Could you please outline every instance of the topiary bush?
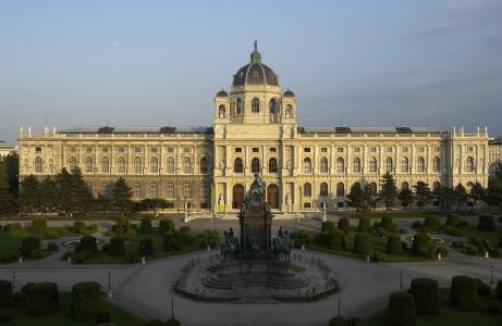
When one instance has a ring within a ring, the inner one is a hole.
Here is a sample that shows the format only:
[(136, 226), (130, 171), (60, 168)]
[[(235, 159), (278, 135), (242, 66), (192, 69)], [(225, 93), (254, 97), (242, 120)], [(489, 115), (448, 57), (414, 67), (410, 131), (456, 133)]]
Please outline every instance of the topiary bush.
[(46, 315), (55, 310), (59, 305), (59, 292), (58, 288), (56, 284), (51, 282), (46, 282), (32, 285), (24, 291), (27, 296), (27, 302), (26, 307), (28, 315), (36, 315), (34, 316)]
[(387, 325), (392, 326), (413, 326), (417, 325), (417, 315), (416, 311), (415, 302), (413, 295), (407, 292), (399, 291), (397, 292), (393, 292), (390, 296), (387, 311)]
[(355, 239), (353, 251), (356, 253), (367, 255), (371, 253), (372, 249), (372, 247), (371, 238), (369, 234), (365, 233), (358, 233), (355, 235)]
[(497, 300), (492, 300), (488, 305), (488, 311), (493, 314), (500, 315), (502, 314), (502, 302)]
[(497, 248), (502, 248), (502, 235), (498, 235), (497, 240)]
[(72, 317), (79, 319), (84, 319), (91, 320), (95, 319), (97, 313), (101, 311), (102, 305), (102, 298), (101, 287), (99, 283), (93, 282), (81, 282), (83, 283), (78, 283), (73, 286), (72, 291), (70, 309), (70, 313)]
[(310, 246), (314, 239), (314, 237), (312, 233), (306, 230), (299, 230), (291, 232), (290, 237), (294, 242), (295, 249), (296, 248), (301, 248), (303, 244), (304, 246), (309, 247)]
[(446, 225), (454, 228), (458, 227), (460, 222), (460, 216), (457, 214), (448, 214), (447, 216)]
[(181, 325), (180, 321), (175, 318), (169, 318), (167, 321), (166, 319), (165, 326), (179, 326)]
[(150, 218), (146, 217), (145, 217), (141, 219), (139, 230), (139, 233), (144, 234), (151, 234), (153, 231), (151, 220)]
[(145, 256), (152, 255), (154, 252), (154, 245), (152, 239), (148, 238), (143, 238), (145, 239), (141, 239), (139, 246), (138, 253), (141, 256)]
[(321, 226), (321, 232), (325, 232), (328, 233), (334, 230), (335, 229), (335, 225), (334, 222), (330, 221), (324, 221)]
[(422, 228), (422, 224), (421, 222), (417, 220), (417, 221), (412, 222), (412, 226), (410, 226), (414, 229), (418, 229)]
[(386, 251), (386, 252), (390, 254), (401, 254), (402, 252), (402, 244), (401, 237), (397, 234), (392, 234), (388, 236)]
[(479, 215), (478, 226), (478, 230), (486, 232), (492, 232), (496, 231), (495, 224), (495, 220), (494, 216), (488, 215), (481, 215), (480, 217)]
[(346, 241), (344, 233), (339, 230), (335, 229), (333, 231), (329, 232), (328, 237), (328, 245), (330, 249), (337, 251), (342, 251), (346, 250)]
[(475, 279), (467, 276), (459, 275), (452, 278), (450, 293), (450, 301), (453, 306), (458, 309), (465, 310), (472, 310), (477, 306), (478, 298), (477, 288)]
[(438, 281), (428, 278), (414, 278), (411, 283), (410, 292), (414, 297), (417, 314), (421, 315), (428, 314), (434, 314), (440, 312), (439, 293)]
[(119, 257), (124, 255), (125, 253), (125, 240), (122, 238), (120, 238), (115, 237), (110, 239), (109, 252), (110, 255), (115, 257)]
[(168, 232), (164, 234), (164, 238), (163, 247), (164, 251), (177, 251), (181, 249), (183, 244), (183, 237), (180, 232), (174, 231), (172, 232)]
[(348, 234), (350, 231), (349, 226), (350, 228), (350, 222), (348, 218), (340, 218), (337, 224), (339, 229), (345, 233), (346, 234)]
[(197, 237), (195, 233), (193, 232), (189, 226), (183, 226), (179, 228), (179, 232), (182, 234), (183, 240), (183, 244), (187, 245), (191, 245), (196, 243), (197, 241)]
[(12, 282), (7, 280), (0, 280), (0, 309), (10, 305), (13, 301), (13, 299)]
[(71, 226), (71, 231), (77, 234), (82, 234), (86, 228), (87, 227), (85, 223), (81, 221), (75, 221), (73, 224), (72, 228)]
[(425, 218), (424, 225), (424, 226), (429, 228), (430, 230), (434, 232), (438, 232), (441, 227), (441, 221), (439, 217), (437, 216), (428, 216)]
[(81, 236), (79, 246), (78, 244), (75, 250), (77, 251), (75, 252), (82, 252), (86, 251), (95, 254), (98, 252), (97, 242), (96, 238), (92, 236), (87, 235), (82, 237)]
[(365, 320), (361, 318), (357, 317), (350, 317), (347, 321), (347, 326), (365, 326), (366, 324)]
[(381, 219), (381, 227), (382, 227), (387, 231), (393, 231), (394, 229), (394, 225), (392, 216), (387, 215), (383, 215)]
[(159, 221), (158, 232), (159, 235), (163, 235), (168, 232), (174, 232), (175, 230), (175, 225), (173, 220), (171, 219), (162, 219)]
[(21, 250), (22, 255), (27, 257), (30, 256), (31, 252), (37, 249), (41, 249), (41, 242), (39, 238), (34, 236), (32, 236), (22, 239), (21, 246), (20, 250)]
[(479, 278), (475, 278), (476, 285), (478, 296), (490, 296), (491, 294), (491, 289), (489, 285), (485, 283), (480, 279)]
[(425, 251), (429, 251), (432, 247), (433, 246), (431, 236), (426, 233), (418, 233), (414, 235), (412, 249), (413, 253), (417, 254), (421, 254), (421, 252)]
[(366, 217), (363, 217), (359, 219), (358, 230), (359, 233), (369, 233), (371, 228), (370, 219)]
[(17, 222), (13, 223), (9, 223), (5, 224), (3, 231), (8, 232), (10, 232), (21, 229), (22, 227), (21, 223)]
[(329, 322), (329, 326), (348, 326), (347, 321), (344, 317), (340, 316), (336, 316), (336, 317), (331, 318)]
[(37, 218), (32, 220), (30, 231), (33, 233), (40, 234), (44, 233), (47, 229), (47, 222), (45, 219), (41, 218)]
[(497, 300), (502, 301), (502, 280), (498, 280), (497, 283), (497, 285), (495, 293), (495, 297)]
[(59, 249), (59, 245), (56, 243), (52, 242), (47, 245), (47, 250), (50, 251), (57, 251)]
[[(110, 312), (106, 311), (98, 311), (96, 314), (96, 322), (95, 320), (96, 325), (100, 325), (111, 322), (111, 316)], [(109, 323), (108, 325), (110, 325)]]

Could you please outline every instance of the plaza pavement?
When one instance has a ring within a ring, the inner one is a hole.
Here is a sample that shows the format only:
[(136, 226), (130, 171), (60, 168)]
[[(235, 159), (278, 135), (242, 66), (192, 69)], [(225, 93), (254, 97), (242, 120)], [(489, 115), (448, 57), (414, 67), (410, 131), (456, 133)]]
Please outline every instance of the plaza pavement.
[[(314, 303), (283, 303), (273, 304), (251, 303), (245, 304), (196, 302), (176, 295), (172, 290), (172, 285), (178, 278), (184, 265), (193, 258), (210, 255), (206, 250), (182, 255), (177, 255), (140, 265), (72, 265), (58, 260), (59, 253), (40, 261), (0, 265), (0, 279), (11, 279), (13, 271), (16, 276), (16, 284), (18, 288), (28, 282), (52, 281), (57, 283), (61, 290), (69, 290), (73, 284), (83, 281), (95, 281), (100, 283), (105, 291), (108, 287), (108, 271), (111, 271), (113, 296), (110, 300), (147, 319), (154, 318), (167, 319), (171, 314), (171, 299), (174, 298), (174, 314), (185, 325), (327, 325), (330, 318), (338, 314), (338, 300), (341, 299), (341, 312), (343, 316), (366, 316), (384, 308), (387, 303), (389, 293), (400, 289), (400, 272), (403, 271), (403, 286), (408, 287), (412, 278), (423, 276), (437, 279), (441, 286), (448, 286), (452, 276), (460, 274), (478, 277), (489, 284), (492, 270), (494, 281), (502, 278), (502, 261), (478, 257), (466, 256), (453, 252), (451, 256), (440, 261), (419, 263), (378, 264), (319, 252), (295, 251), (307, 259), (312, 255), (325, 261), (336, 274), (340, 282), (341, 292)], [(230, 217), (217, 219), (212, 222), (205, 220), (195, 220), (187, 224), (196, 229), (227, 229), (231, 226), (236, 232), (238, 228), (237, 219)], [(320, 229), (320, 217), (300, 220), (276, 219), (273, 227), (304, 228)], [(176, 224), (182, 224), (182, 220), (178, 219)], [(330, 219), (337, 219), (331, 215)]]

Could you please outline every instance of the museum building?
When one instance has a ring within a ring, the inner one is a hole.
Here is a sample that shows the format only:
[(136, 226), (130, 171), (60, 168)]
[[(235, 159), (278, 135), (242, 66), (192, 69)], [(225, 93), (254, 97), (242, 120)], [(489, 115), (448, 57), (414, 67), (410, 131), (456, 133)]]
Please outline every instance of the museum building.
[(266, 199), (273, 210), (287, 212), (318, 209), (325, 201), (330, 209), (344, 207), (347, 194), (354, 183), (369, 184), (374, 194), (378, 192), (382, 176), (387, 172), (393, 175), (399, 189), (410, 188), (420, 180), (434, 188), (443, 185), (451, 187), (460, 183), (469, 188), (477, 181), (486, 187), (490, 170), (489, 146), (502, 146), (490, 141), (487, 128), (470, 133), (465, 132), (463, 127), (452, 131), (414, 127), (302, 127), (298, 125), (296, 96), (290, 89), (282, 93), (277, 74), (263, 62), (256, 43), (249, 62), (234, 74), (229, 92), (222, 89), (214, 96), (213, 127), (175, 127), (167, 126), (151, 128), (93, 127), (80, 127), (63, 130), (45, 128), (44, 133), (33, 133), (30, 128), (21, 128), (19, 136), (20, 179), (32, 174), (41, 177), (55, 175), (63, 168), (71, 170), (78, 166), (96, 196), (107, 191), (109, 184), (123, 176), (132, 190), (134, 199), (157, 198), (165, 199), (176, 209), (211, 210), (215, 212), (237, 211), (241, 206), (246, 191), (254, 180), (254, 175), (258, 173), (266, 184)]

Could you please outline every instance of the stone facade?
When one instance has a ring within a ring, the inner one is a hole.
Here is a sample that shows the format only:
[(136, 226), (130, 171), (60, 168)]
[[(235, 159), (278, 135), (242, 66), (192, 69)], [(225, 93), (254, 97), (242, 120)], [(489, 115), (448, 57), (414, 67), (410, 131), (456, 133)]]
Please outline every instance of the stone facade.
[(162, 198), (173, 204), (174, 209), (211, 209), (216, 212), (238, 212), (245, 194), (258, 173), (266, 184), (266, 198), (272, 209), (287, 212), (316, 209), (326, 202), (329, 208), (343, 207), (346, 195), (355, 182), (368, 183), (377, 192), (382, 175), (388, 171), (395, 176), (398, 188), (411, 187), (418, 181), (424, 181), (434, 188), (440, 185), (453, 186), (461, 183), (468, 188), (476, 182), (487, 185), (494, 148), (502, 147), (490, 141), (487, 128), (469, 134), (462, 128), (448, 131), (431, 128), (400, 127), (384, 128), (338, 127), (300, 127), (297, 123), (296, 95), (289, 89), (283, 93), (276, 74), (261, 62), (261, 55), (255, 47), (249, 64), (239, 69), (234, 78), (229, 92), (219, 90), (214, 99), (214, 127), (102, 128), (78, 128), (59, 131), (46, 129), (41, 135), (22, 130), (19, 136), (20, 178), (33, 174), (40, 176), (54, 175), (64, 167), (70, 170), (78, 165), (96, 195), (105, 189), (107, 184), (122, 175), (133, 189), (135, 199)]

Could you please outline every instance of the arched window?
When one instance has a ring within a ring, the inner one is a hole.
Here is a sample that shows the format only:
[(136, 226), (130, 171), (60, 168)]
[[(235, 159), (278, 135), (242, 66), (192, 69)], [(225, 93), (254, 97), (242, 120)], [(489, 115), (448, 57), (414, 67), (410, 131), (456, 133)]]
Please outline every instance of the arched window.
[(76, 158), (72, 156), (70, 159), (69, 166), (70, 164), (69, 168), (70, 166), (70, 172), (73, 172), (77, 166), (77, 160)]
[(35, 160), (35, 172), (38, 173), (43, 173), (43, 162), (41, 157), (36, 157)]
[(356, 173), (361, 173), (361, 161), (359, 157), (355, 157), (354, 159), (353, 166), (353, 172)]
[(166, 197), (169, 199), (174, 199), (175, 197), (175, 188), (173, 183), (169, 183), (166, 188)]
[(401, 163), (401, 167), (402, 173), (408, 173), (409, 171), (409, 161), (407, 157), (403, 157)]
[(434, 156), (433, 163), (433, 172), (438, 173), (440, 172), (440, 158), (436, 156), (435, 158)]
[(370, 187), (370, 191), (371, 195), (375, 196), (377, 195), (378, 187), (377, 189), (377, 184), (375, 182), (371, 182), (369, 185)]
[(269, 173), (277, 173), (277, 159), (275, 158), (270, 158), (269, 161), (268, 167)]
[(320, 196), (323, 197), (327, 197), (328, 195), (328, 184), (326, 183), (321, 183), (320, 186)]
[(243, 162), (241, 158), (236, 158), (234, 161), (234, 173), (243, 173)]
[(377, 159), (375, 157), (371, 157), (373, 158), (370, 158), (369, 167), (369, 172), (376, 173), (377, 171)]
[(475, 169), (474, 166), (474, 161), (473, 157), (468, 157), (466, 160), (466, 172), (469, 173), (473, 173)]
[(94, 171), (93, 161), (92, 157), (86, 157), (85, 164), (85, 172), (88, 173), (93, 173)]
[(311, 174), (312, 172), (312, 164), (310, 158), (305, 158), (303, 161), (303, 170), (304, 174)]
[(219, 106), (219, 118), (225, 118), (226, 112), (225, 104), (224, 106), (223, 104)]
[(320, 163), (320, 172), (323, 173), (328, 173), (329, 171), (328, 163), (328, 159), (326, 157), (322, 157)]
[(312, 188), (310, 183), (305, 183), (304, 186), (303, 193), (304, 197), (311, 197), (312, 193)]
[(111, 190), (108, 183), (102, 182), (100, 188), (100, 194), (105, 197), (108, 198), (109, 198), (111, 194)]
[(285, 114), (285, 118), (291, 118), (292, 116), (293, 109), (291, 105), (288, 104), (286, 107)]
[(158, 174), (159, 172), (159, 163), (158, 158), (154, 157), (152, 157), (150, 161), (150, 173), (153, 174)]
[(137, 182), (134, 186), (133, 189), (133, 197), (137, 199), (142, 197), (142, 186), (141, 184)]
[(104, 173), (110, 173), (110, 162), (108, 157), (103, 157), (101, 161), (101, 172)]
[(141, 158), (137, 157), (134, 160), (134, 173), (137, 174), (142, 174), (143, 172), (143, 166)]
[(260, 173), (260, 160), (257, 158), (253, 158), (251, 162), (251, 172), (254, 173)]
[(191, 174), (192, 172), (192, 163), (190, 158), (186, 157), (183, 160), (183, 173), (186, 174)]
[(336, 195), (337, 197), (341, 197), (345, 196), (345, 188), (343, 183), (338, 183), (336, 187)]
[(407, 182), (402, 182), (401, 187), (402, 190), (407, 189), (409, 189), (409, 183)]
[(387, 157), (386, 159), (385, 166), (385, 171), (389, 173), (393, 173), (394, 168), (393, 167), (393, 159), (391, 157)]
[(192, 191), (191, 184), (187, 182), (186, 181), (183, 185), (183, 194), (184, 198), (191, 198), (192, 196)]
[(243, 114), (243, 110), (242, 99), (240, 98), (238, 98), (236, 102), (236, 115), (241, 115)]
[(175, 172), (175, 163), (174, 158), (170, 157), (167, 162), (167, 173), (170, 174), (174, 174)]
[(425, 171), (425, 159), (422, 157), (418, 157), (417, 162), (417, 172), (420, 173), (424, 173)]
[(345, 166), (344, 159), (340, 157), (338, 158), (337, 159), (336, 165), (337, 167), (337, 173), (344, 173), (345, 171)]
[(120, 157), (118, 161), (118, 173), (123, 174), (127, 173), (126, 172), (126, 161), (124, 157)]
[(260, 103), (258, 98), (253, 98), (251, 103), (252, 107), (251, 108), (251, 112), (255, 114), (258, 114), (260, 110)]
[(151, 198), (155, 199), (159, 197), (158, 190), (158, 184), (156, 183), (154, 183), (150, 185), (149, 198)]
[(200, 160), (200, 173), (205, 174), (207, 174), (209, 171), (209, 163), (207, 158), (206, 157), (202, 157)]
[(278, 114), (279, 112), (277, 102), (275, 99), (276, 98), (272, 98), (269, 103), (270, 121), (272, 123), (273, 123), (277, 122)]

